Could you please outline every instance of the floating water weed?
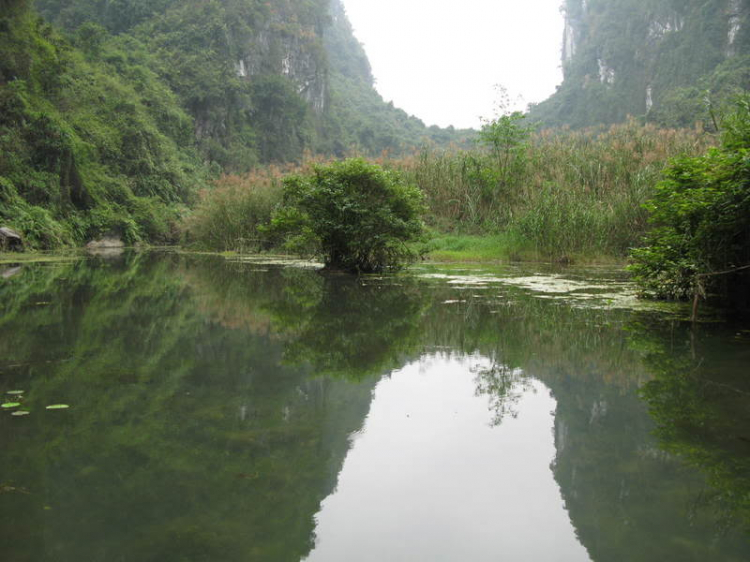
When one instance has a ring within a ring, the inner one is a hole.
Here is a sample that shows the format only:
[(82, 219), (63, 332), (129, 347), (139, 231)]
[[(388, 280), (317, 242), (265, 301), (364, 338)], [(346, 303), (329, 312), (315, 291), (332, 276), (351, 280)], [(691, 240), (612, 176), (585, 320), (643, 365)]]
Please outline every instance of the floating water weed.
[(68, 409), (70, 405), (64, 404), (53, 404), (55, 405), (50, 405), (45, 408), (48, 410), (59, 410)]
[(8, 403), (4, 403), (0, 406), (4, 409), (9, 409), (16, 408), (22, 405), (18, 402), (10, 402)]

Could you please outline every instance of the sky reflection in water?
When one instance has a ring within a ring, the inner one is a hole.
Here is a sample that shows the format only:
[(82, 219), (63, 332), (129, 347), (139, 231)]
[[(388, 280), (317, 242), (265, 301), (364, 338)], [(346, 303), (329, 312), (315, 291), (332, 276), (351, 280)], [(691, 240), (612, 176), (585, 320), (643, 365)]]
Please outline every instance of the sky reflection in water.
[[(25, 265), (0, 279), (0, 393), (23, 389), (24, 418), (0, 410), (0, 538), (4, 559), (20, 562), (277, 562), (361, 560), (665, 561), (738, 562), (750, 559), (750, 416), (749, 389), (750, 332), (709, 324), (693, 329), (674, 312), (634, 311), (610, 293), (623, 289), (622, 278), (613, 272), (567, 272), (550, 278), (556, 292), (539, 292), (540, 271), (423, 266), (401, 276), (359, 279), (323, 276), (311, 269), (164, 254), (126, 254), (122, 257), (49, 265)], [(47, 411), (48, 404), (70, 404), (68, 411)]]
[(339, 478), (338, 490), (326, 499), (317, 518), (317, 545), (308, 562), (351, 560), (354, 552), (361, 562), (426, 560), (441, 561), (539, 560), (586, 561), (590, 559), (576, 538), (550, 466), (555, 456), (553, 424), (555, 401), (539, 381), (528, 385), (516, 407), (523, 414), (495, 426), (486, 396), (477, 396), (474, 372), (478, 366), (488, 367), (488, 360), (477, 357), (453, 357), (442, 354), (426, 356), (379, 382), (363, 431), (355, 437)]

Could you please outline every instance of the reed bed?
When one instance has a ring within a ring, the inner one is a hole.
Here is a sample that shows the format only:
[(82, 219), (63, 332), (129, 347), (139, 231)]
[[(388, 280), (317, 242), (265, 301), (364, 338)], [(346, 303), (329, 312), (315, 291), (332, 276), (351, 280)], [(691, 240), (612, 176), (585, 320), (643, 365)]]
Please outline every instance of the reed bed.
[[(716, 140), (699, 129), (661, 129), (632, 120), (621, 125), (577, 131), (561, 130), (537, 132), (519, 144), (500, 151), (479, 147), (473, 150), (424, 150), (407, 157), (389, 158), (386, 154), (371, 161), (401, 172), (425, 193), (428, 224), (436, 233), (477, 236), (504, 241), (505, 249), (514, 253), (556, 258), (580, 255), (625, 257), (630, 248), (638, 246), (648, 227), (648, 215), (643, 205), (651, 196), (665, 166), (672, 157), (702, 155)], [(211, 189), (201, 193), (200, 203), (185, 224), (186, 239), (210, 249), (252, 251), (268, 248), (274, 244), (258, 231), (258, 226), (267, 223), (275, 206), (281, 203), (282, 181), (289, 173), (308, 173), (317, 164), (328, 160), (307, 155), (301, 164), (258, 168), (245, 176), (223, 176)]]
[(500, 153), (479, 149), (472, 151), (424, 151), (416, 155), (390, 162), (425, 192), (429, 210), (428, 221), (439, 232), (488, 235), (507, 234), (543, 255), (561, 257), (567, 254), (584, 254), (626, 256), (629, 248), (638, 245), (648, 226), (648, 216), (643, 204), (650, 198), (667, 162), (677, 156), (702, 154), (715, 140), (699, 130), (669, 130), (630, 121), (607, 129), (546, 131), (534, 134), (524, 144)]
[(183, 223), (183, 242), (188, 245), (205, 249), (222, 251), (255, 252), (270, 249), (274, 242), (257, 227), (269, 224), (273, 210), (282, 202), (283, 178), (293, 173), (309, 173), (315, 164), (327, 161), (307, 154), (302, 164), (272, 165), (257, 168), (244, 175), (224, 175), (212, 184), (211, 188), (200, 191), (198, 205)]

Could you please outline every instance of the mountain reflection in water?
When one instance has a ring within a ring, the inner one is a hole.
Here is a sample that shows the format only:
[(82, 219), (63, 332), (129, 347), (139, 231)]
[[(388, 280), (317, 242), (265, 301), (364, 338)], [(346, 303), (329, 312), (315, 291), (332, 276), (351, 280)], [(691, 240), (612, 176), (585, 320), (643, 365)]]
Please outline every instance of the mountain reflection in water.
[(548, 560), (553, 552), (557, 560), (586, 561), (590, 559), (577, 539), (550, 468), (555, 456), (553, 429), (555, 402), (541, 382), (527, 385), (515, 407), (523, 414), (495, 426), (487, 395), (476, 395), (475, 371), (489, 367), (486, 360), (480, 357), (432, 354), (399, 370), (378, 384), (364, 430), (354, 441), (341, 472), (337, 491), (326, 499), (317, 518), (317, 544), (307, 561), (347, 561), (354, 551), (361, 562), (386, 560), (477, 561), (497, 560), (500, 553), (509, 560)]
[[(15, 561), (126, 561), (473, 560), (747, 560), (750, 556), (748, 501), (748, 340), (739, 332), (704, 325), (696, 331), (657, 314), (581, 306), (536, 296), (522, 287), (499, 283), (463, 285), (416, 273), (384, 278), (330, 278), (306, 269), (153, 253), (51, 265), (29, 265), (0, 284), (0, 391), (24, 390), (25, 418), (0, 411), (0, 535), (6, 559)], [(71, 405), (67, 411), (44, 410), (57, 402)]]

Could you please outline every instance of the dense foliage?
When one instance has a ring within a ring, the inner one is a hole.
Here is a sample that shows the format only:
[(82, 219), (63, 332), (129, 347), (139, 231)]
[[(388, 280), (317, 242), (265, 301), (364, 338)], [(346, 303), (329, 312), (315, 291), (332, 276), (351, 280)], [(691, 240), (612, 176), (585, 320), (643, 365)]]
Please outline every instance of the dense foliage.
[(401, 152), (434, 140), (454, 140), (465, 136), (454, 131), (430, 130), (420, 121), (384, 102), (375, 90), (366, 55), (355, 38), (340, 0), (279, 0), (163, 1), (121, 0), (113, 4), (90, 0), (39, 0), (39, 8), (46, 17), (72, 31), (94, 21), (113, 34), (132, 36), (145, 44), (156, 54), (153, 69), (163, 78), (195, 120), (196, 138), (202, 155), (228, 172), (246, 172), (258, 163), (299, 161), (305, 151), (341, 157), (351, 151), (374, 155), (384, 151)]
[(551, 98), (532, 108), (531, 115), (546, 126), (570, 125), (580, 127), (621, 122), (629, 116), (642, 116), (650, 122), (669, 127), (690, 127), (699, 121), (712, 128), (711, 108), (716, 109), (738, 92), (750, 87), (750, 10), (745, 2), (732, 0), (565, 0), (563, 7), (566, 23), (563, 57), (564, 82)]
[(409, 244), (419, 240), (422, 234), (422, 195), (419, 189), (405, 183), (397, 173), (385, 170), (361, 159), (352, 159), (326, 166), (316, 166), (312, 174), (290, 176), (284, 180), (284, 205), (275, 212), (271, 225), (271, 231), (286, 236), (286, 247), (323, 257), (327, 267), (349, 271), (371, 273), (402, 266), (418, 256)]
[(0, 18), (0, 221), (24, 234), (32, 248), (50, 248), (80, 243), (104, 235), (117, 235), (129, 243), (174, 241), (181, 211), (194, 202), (196, 193), (222, 172), (249, 172), (261, 163), (299, 161), (308, 153), (341, 157), (350, 152), (377, 154), (386, 151), (401, 153), (428, 142), (449, 142), (462, 136), (454, 130), (427, 129), (422, 122), (385, 103), (375, 90), (364, 51), (354, 38), (342, 6), (337, 0), (280, 0), (146, 1), (39, 0), (35, 5), (52, 25), (40, 19), (26, 1), (4, 0)]
[[(680, 155), (701, 155), (713, 142), (713, 137), (691, 130), (665, 130), (631, 121), (624, 125), (573, 132), (533, 132), (520, 115), (508, 115), (487, 123), (481, 134), (481, 144), (470, 150), (425, 150), (415, 156), (377, 159), (373, 162), (398, 172), (425, 194), (425, 220), (434, 236), (424, 249), (449, 259), (520, 259), (589, 260), (604, 257), (625, 258), (632, 247), (637, 246), (648, 229), (648, 212), (644, 207), (670, 158)], [(274, 246), (280, 242), (260, 227), (269, 222), (272, 207), (281, 203), (283, 179), (290, 174), (312, 175), (314, 165), (326, 161), (310, 159), (297, 166), (268, 166), (247, 174), (222, 176), (214, 189), (202, 191), (199, 205), (185, 224), (186, 241), (206, 249), (256, 251)]]
[(172, 225), (206, 174), (193, 151), (192, 122), (172, 93), (149, 68), (151, 57), (143, 45), (128, 37), (102, 43), (102, 31), (94, 26), (83, 26), (71, 40), (65, 39), (20, 3), (14, 3), (0, 15), (0, 206), (0, 221), (22, 232), (31, 247), (46, 248), (79, 243), (106, 234), (115, 234), (132, 243), (142, 240), (167, 241), (173, 238)]
[(675, 159), (665, 172), (666, 179), (657, 186), (656, 195), (649, 205), (655, 228), (648, 234), (647, 247), (633, 251), (635, 263), (632, 267), (645, 290), (665, 298), (684, 298), (695, 295), (714, 294), (736, 309), (747, 309), (750, 305), (750, 249), (750, 100), (746, 99), (740, 103), (738, 111), (725, 120), (721, 147), (709, 150), (704, 156)]
[[(256, 252), (268, 249), (275, 240), (262, 231), (270, 222), (273, 211), (282, 201), (282, 180), (289, 169), (269, 166), (244, 175), (230, 175), (221, 177), (211, 189), (202, 190), (199, 194), (199, 202), (183, 223), (183, 242), (197, 248), (216, 251)], [(300, 173), (300, 168), (295, 167), (291, 169)], [(310, 171), (310, 167), (306, 165), (302, 169)]]

